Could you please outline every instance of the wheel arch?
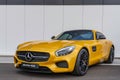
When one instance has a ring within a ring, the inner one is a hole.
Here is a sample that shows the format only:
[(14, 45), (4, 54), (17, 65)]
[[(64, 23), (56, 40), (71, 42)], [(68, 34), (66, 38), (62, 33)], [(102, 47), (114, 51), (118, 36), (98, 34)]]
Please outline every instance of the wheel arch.
[[(77, 58), (79, 54), (82, 49), (85, 49), (88, 53), (89, 58), (90, 58), (90, 54), (88, 48), (86, 47), (81, 47), (78, 52), (76, 56), (77, 56), (75, 62), (76, 63)], [(75, 68), (75, 65), (74, 66)]]
[[(89, 54), (90, 56), (89, 51), (90, 50), (86, 47), (81, 47), (77, 55), (74, 67), (72, 72), (73, 72), (74, 75), (74, 71), (76, 66), (77, 59), (81, 50), (84, 49), (88, 52), (88, 61), (89, 59)], [(89, 65), (89, 61), (88, 62)]]
[(88, 54), (89, 55), (90, 55), (89, 50), (87, 47), (82, 47), (79, 52), (83, 49), (87, 50)]

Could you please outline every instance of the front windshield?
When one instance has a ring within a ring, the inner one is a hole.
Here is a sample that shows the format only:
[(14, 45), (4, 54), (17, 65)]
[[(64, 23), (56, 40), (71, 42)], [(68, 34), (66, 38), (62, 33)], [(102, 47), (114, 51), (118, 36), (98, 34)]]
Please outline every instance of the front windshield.
[(93, 32), (90, 30), (77, 30), (75, 31), (68, 31), (63, 33), (57, 37), (55, 38), (58, 40), (93, 40)]

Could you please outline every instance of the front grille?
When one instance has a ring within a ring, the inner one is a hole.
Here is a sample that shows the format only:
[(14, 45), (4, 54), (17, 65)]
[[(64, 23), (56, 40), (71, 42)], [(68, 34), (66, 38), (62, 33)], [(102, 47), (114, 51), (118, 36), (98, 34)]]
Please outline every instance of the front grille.
[(21, 60), (29, 62), (40, 62), (47, 61), (49, 59), (50, 55), (49, 53), (45, 52), (40, 52), (26, 51), (18, 51), (17, 53), (17, 57)]

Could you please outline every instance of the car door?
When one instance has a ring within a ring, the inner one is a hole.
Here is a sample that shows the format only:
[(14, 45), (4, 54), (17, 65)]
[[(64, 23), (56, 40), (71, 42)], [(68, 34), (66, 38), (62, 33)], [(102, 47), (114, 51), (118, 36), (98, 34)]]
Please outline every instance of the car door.
[[(104, 40), (103, 39), (99, 39), (100, 33), (99, 32), (95, 32), (94, 34), (94, 38), (93, 43), (91, 46), (91, 53), (90, 64), (95, 64), (99, 62), (100, 62), (104, 61), (102, 60), (103, 54), (102, 54), (104, 50), (104, 49), (102, 48), (106, 46), (102, 44), (104, 44)], [(91, 43), (92, 43), (92, 42), (91, 41)]]
[(96, 32), (96, 37), (98, 45), (98, 47), (100, 47), (98, 52), (100, 52), (98, 53), (102, 55), (100, 57), (99, 55), (99, 59), (101, 60), (101, 63), (103, 61), (105, 56), (106, 56), (108, 48), (107, 45), (107, 41), (105, 36), (100, 32)]

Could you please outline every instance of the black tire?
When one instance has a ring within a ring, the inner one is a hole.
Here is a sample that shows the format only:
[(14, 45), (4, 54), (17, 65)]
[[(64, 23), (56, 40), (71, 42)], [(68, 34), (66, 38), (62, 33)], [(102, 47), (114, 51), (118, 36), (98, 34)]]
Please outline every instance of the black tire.
[(112, 46), (111, 48), (108, 59), (106, 62), (107, 63), (112, 63), (114, 60), (114, 48)]
[(82, 49), (79, 53), (77, 57), (76, 63), (74, 69), (73, 74), (77, 76), (82, 76), (86, 74), (88, 69), (89, 55), (86, 49)]

